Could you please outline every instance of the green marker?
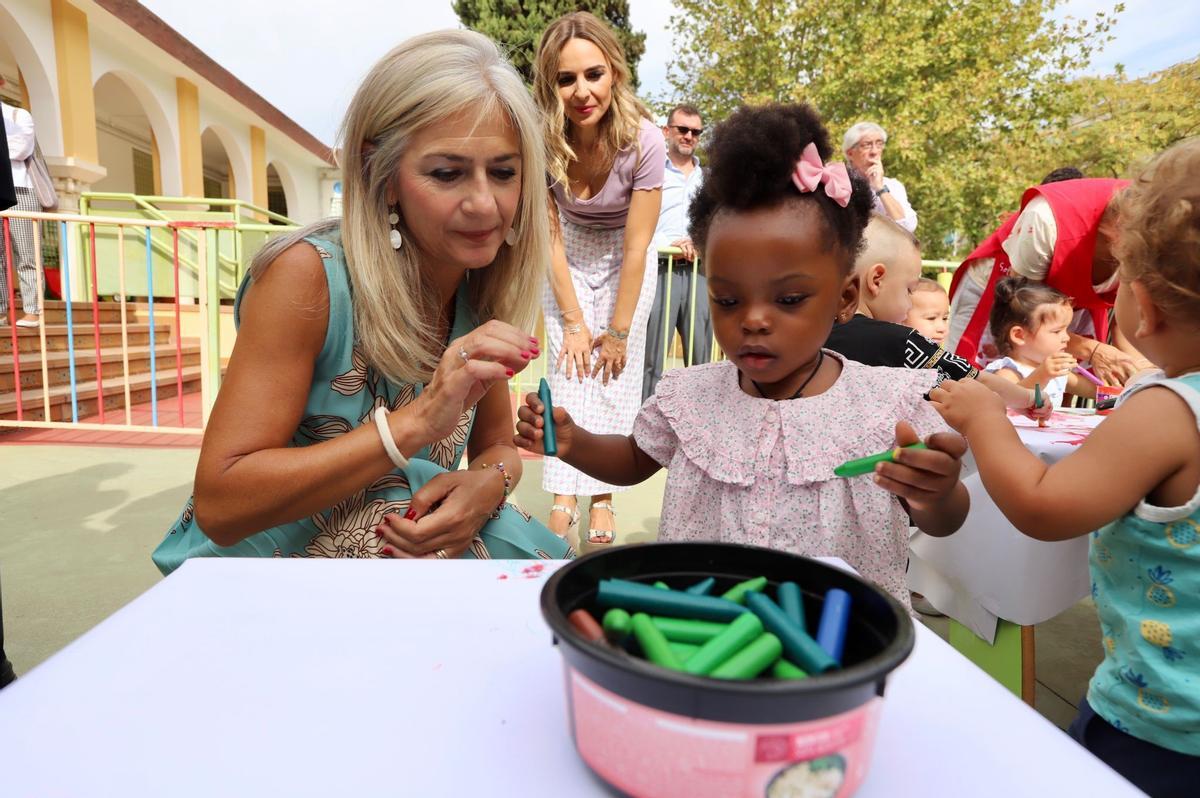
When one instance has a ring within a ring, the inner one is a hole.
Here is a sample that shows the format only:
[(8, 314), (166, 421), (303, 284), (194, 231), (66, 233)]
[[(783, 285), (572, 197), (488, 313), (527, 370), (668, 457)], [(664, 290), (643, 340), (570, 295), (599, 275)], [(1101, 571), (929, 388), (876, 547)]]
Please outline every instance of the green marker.
[(720, 634), (703, 645), (683, 666), (683, 671), (697, 675), (707, 675), (713, 672), (716, 668), (762, 635), (764, 630), (763, 623), (754, 613), (747, 613), (738, 617)]
[(741, 604), (745, 604), (745, 596), (747, 592), (755, 591), (760, 592), (765, 589), (768, 580), (764, 577), (758, 577), (738, 584), (729, 590), (722, 594), (721, 598)]
[(774, 665), (772, 669), (772, 675), (774, 678), (792, 680), (807, 678), (808, 674), (804, 671), (786, 659), (780, 658)]
[(669, 646), (672, 651), (680, 661), (686, 664), (687, 660), (700, 649), (700, 646), (686, 643), (669, 642)]
[(866, 457), (848, 461), (834, 469), (834, 474), (839, 477), (851, 477), (863, 475), (874, 472), (876, 464), (883, 462), (893, 462), (901, 448), (910, 449), (924, 449), (928, 448), (922, 441), (902, 447), (897, 447), (890, 450)]
[(553, 407), (550, 388), (546, 379), (542, 378), (539, 383), (538, 396), (543, 406), (543, 419), (544, 423), (543, 434), (543, 450), (545, 456), (557, 456), (557, 448), (553, 415)]
[(781, 658), (782, 644), (779, 638), (772, 634), (766, 632), (740, 650), (709, 674), (712, 678), (745, 680), (754, 678)]
[(671, 642), (675, 642), (699, 645), (704, 644), (725, 630), (729, 624), (705, 621), (673, 618), (653, 617), (653, 622)]
[(646, 659), (658, 666), (678, 671), (682, 669), (682, 664), (672, 650), (667, 640), (659, 629), (652, 622), (650, 616), (644, 613), (637, 613), (632, 616), (632, 626), (634, 635), (638, 642)]
[(602, 620), (602, 626), (610, 642), (619, 643), (626, 639), (632, 632), (631, 616), (624, 609), (614, 608), (605, 613)]
[[(1041, 390), (1040, 383), (1035, 383), (1034, 390), (1034, 402), (1035, 408), (1041, 409), (1044, 405), (1044, 399)], [(1046, 427), (1046, 419), (1039, 417), (1037, 421), (1037, 425), (1040, 429)]]

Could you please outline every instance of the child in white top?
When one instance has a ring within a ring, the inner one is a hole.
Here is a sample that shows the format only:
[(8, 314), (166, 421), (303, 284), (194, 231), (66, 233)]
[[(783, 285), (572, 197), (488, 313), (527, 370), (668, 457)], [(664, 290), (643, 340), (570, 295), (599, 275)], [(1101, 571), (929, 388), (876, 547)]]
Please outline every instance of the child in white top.
[(1077, 362), (1066, 350), (1070, 339), (1068, 330), (1073, 314), (1070, 298), (1045, 284), (1033, 282), (1018, 276), (1011, 276), (997, 282), (995, 300), (990, 318), (990, 328), (1001, 357), (986, 366), (986, 370), (1027, 388), (1039, 385), (1046, 402), (1052, 407), (1060, 407), (1065, 393), (1090, 397), (1095, 397), (1095, 385), (1074, 372)]
[[(871, 192), (863, 179), (840, 164), (825, 164), (832, 151), (818, 116), (808, 106), (742, 108), (715, 129), (703, 186), (691, 207), (691, 238), (704, 253), (715, 336), (730, 360), (668, 372), (639, 413), (632, 435), (597, 435), (576, 425), (562, 407), (553, 409), (558, 457), (591, 476), (615, 484), (637, 484), (664, 467), (669, 470), (658, 539), (750, 543), (812, 556), (839, 556), (908, 606), (905, 572), (910, 521), (936, 537), (953, 533), (963, 522), (970, 501), (959, 478), (963, 439), (946, 431), (925, 395), (937, 382), (937, 371), (868, 367), (822, 348), (836, 320), (845, 321), (856, 312), (859, 284), (852, 269), (871, 210)], [(871, 478), (841, 479), (832, 472), (842, 462), (920, 440), (917, 430), (926, 436), (927, 450), (902, 450), (895, 462), (878, 465)], [(531, 393), (518, 411), (517, 445), (537, 452), (543, 445), (542, 403)]]

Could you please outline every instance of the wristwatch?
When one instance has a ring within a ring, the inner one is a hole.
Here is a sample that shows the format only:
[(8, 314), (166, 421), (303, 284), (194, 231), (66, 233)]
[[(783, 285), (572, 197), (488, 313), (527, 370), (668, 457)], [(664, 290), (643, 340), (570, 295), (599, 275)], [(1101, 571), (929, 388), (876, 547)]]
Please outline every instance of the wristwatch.
[(875, 192), (877, 196), (881, 196), (886, 193), (890, 193), (890, 189), (887, 185)]

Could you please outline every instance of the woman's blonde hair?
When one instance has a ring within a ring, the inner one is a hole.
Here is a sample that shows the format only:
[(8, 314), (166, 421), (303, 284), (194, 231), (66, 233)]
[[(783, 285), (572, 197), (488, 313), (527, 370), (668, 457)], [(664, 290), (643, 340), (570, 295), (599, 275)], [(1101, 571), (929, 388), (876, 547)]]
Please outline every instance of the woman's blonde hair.
[(552, 179), (565, 187), (568, 183), (567, 171), (570, 163), (579, 159), (569, 142), (570, 125), (557, 85), (560, 52), (571, 39), (591, 41), (604, 55), (612, 72), (612, 101), (608, 112), (600, 121), (600, 137), (606, 158), (637, 144), (641, 117), (650, 119), (649, 111), (633, 92), (630, 73), (623, 49), (610, 28), (592, 13), (580, 11), (567, 14), (552, 22), (543, 33), (539, 42), (535, 64), (534, 95), (542, 114), (546, 144), (548, 173)]
[(1118, 232), (1113, 251), (1120, 263), (1122, 279), (1136, 280), (1143, 284), (1156, 305), (1171, 318), (1196, 322), (1200, 315), (1200, 137), (1193, 137), (1177, 143), (1150, 161), (1133, 179), (1132, 183), (1117, 196)]
[(469, 301), (480, 322), (496, 319), (530, 330), (551, 254), (545, 202), (545, 161), (539, 114), (521, 78), (492, 41), (478, 33), (463, 30), (434, 32), (410, 38), (387, 54), (371, 69), (351, 101), (339, 135), (342, 146), (343, 218), (326, 220), (270, 242), (255, 258), (249, 273), (260, 276), (282, 252), (305, 237), (340, 230), (353, 296), (356, 345), (373, 367), (395, 384), (427, 382), (446, 347), (430, 321), (439, 317), (433, 283), (421, 272), (419, 255), (401, 219), (399, 226), (406, 242), (398, 252), (390, 246), (387, 195), (407, 146), (416, 133), (470, 107), (481, 118), (503, 111), (519, 137), (522, 158), (521, 197), (512, 223), (517, 239), (512, 246), (502, 245), (492, 265), (469, 276)]

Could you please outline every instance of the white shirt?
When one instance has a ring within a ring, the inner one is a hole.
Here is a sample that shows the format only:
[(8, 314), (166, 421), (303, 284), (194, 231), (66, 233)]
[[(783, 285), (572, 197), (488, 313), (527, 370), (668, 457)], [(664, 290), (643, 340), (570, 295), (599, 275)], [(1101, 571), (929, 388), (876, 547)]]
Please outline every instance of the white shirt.
[[(1066, 391), (1068, 377), (1064, 375), (1052, 379), (1046, 384), (1041, 386), (1041, 390), (1046, 402), (1052, 407), (1058, 407), (1062, 405), (1063, 397)], [(1006, 369), (1016, 372), (1023, 380), (1035, 371), (1036, 367), (1023, 364), (1009, 357), (1003, 357), (988, 364), (984, 370), (988, 372), (998, 372)]]
[(33, 118), (27, 111), (0, 102), (0, 111), (3, 115), (7, 137), (8, 149), (14, 188), (31, 188), (24, 161), (34, 153), (35, 140)]
[[(899, 180), (889, 177), (884, 177), (883, 181), (884, 187), (888, 189), (888, 193), (899, 203), (904, 212), (904, 217), (895, 220), (900, 226), (911, 232), (915, 232), (918, 221), (917, 215), (908, 200), (905, 187)], [(891, 218), (884, 205), (882, 198), (876, 195), (874, 201), (874, 210), (887, 217)]]
[(690, 174), (686, 175), (667, 156), (662, 188), (660, 214), (652, 241), (656, 247), (670, 246), (675, 241), (688, 238), (688, 210), (692, 199), (698, 191), (702, 183), (703, 177), (698, 158), (693, 156), (693, 168)]

